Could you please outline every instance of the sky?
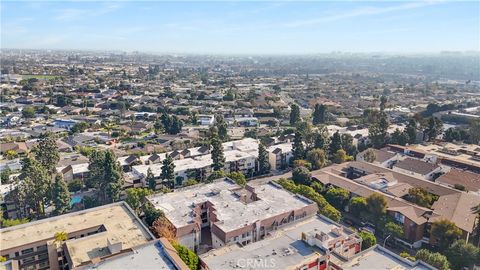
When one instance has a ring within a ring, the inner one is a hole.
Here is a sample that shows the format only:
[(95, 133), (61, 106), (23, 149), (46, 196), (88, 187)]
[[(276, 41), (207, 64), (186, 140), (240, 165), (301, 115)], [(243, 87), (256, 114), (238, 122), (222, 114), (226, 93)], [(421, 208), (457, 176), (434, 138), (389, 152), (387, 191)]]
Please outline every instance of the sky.
[(404, 53), (480, 50), (480, 1), (417, 1), (413, 2), (377, 1), (279, 1), (217, 1), (211, 2), (189, 1), (43, 1), (1, 0), (0, 48), (45, 49), (116, 50), (164, 53), (233, 54), (297, 54), (328, 53), (334, 51), (357, 52), (381, 52)]

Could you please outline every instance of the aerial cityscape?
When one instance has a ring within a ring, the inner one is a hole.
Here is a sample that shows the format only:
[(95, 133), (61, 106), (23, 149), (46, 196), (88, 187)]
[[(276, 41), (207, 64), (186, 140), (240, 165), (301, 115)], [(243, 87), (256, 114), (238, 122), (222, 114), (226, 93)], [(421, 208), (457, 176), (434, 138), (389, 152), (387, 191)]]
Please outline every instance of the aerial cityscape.
[(143, 269), (210, 270), (247, 269), (334, 270), (409, 269), (480, 270), (480, 1), (176, 1), (14, 1), (0, 0), (0, 270)]

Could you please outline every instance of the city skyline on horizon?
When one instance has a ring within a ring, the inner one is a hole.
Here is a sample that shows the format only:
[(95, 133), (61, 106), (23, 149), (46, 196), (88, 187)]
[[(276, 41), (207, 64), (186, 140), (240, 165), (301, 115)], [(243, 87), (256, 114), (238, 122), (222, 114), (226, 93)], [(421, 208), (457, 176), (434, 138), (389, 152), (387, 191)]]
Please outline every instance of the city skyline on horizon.
[(5, 1), (1, 3), (2, 22), (1, 33), (2, 49), (42, 49), (140, 52), (166, 54), (277, 55), (302, 55), (338, 52), (347, 53), (388, 53), (404, 54), (435, 53), (447, 51), (476, 52), (480, 49), (480, 3), (467, 1), (457, 2), (446, 1), (372, 2), (292, 2), (288, 1), (272, 2), (179, 2), (146, 1), (136, 2), (127, 1), (91, 2), (21, 1), (17, 2)]

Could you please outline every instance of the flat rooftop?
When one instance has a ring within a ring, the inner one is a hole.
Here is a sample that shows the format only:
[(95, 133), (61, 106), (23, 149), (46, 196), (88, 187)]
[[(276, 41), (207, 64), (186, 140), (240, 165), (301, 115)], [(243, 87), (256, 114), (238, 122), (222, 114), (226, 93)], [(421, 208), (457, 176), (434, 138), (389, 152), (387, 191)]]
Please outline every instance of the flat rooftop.
[(82, 269), (116, 270), (121, 269), (177, 269), (177, 268), (168, 257), (160, 242), (153, 241), (149, 243), (133, 249), (133, 252), (115, 256), (107, 259), (96, 264), (92, 264)]
[[(90, 228), (98, 227), (103, 225), (106, 229), (105, 233), (105, 237), (121, 242), (123, 249), (129, 248), (143, 244), (153, 239), (152, 235), (136, 216), (132, 213), (129, 207), (123, 202), (119, 202), (85, 210), (36, 221), (24, 224), (6, 228), (0, 230), (1, 249), (5, 250), (32, 243), (39, 241), (47, 241), (54, 238), (55, 233), (62, 232), (70, 233)], [(82, 249), (95, 248), (95, 243), (85, 243)], [(98, 241), (103, 241), (99, 238)]]
[(358, 254), (358, 255), (346, 262), (340, 263), (337, 260), (333, 263), (338, 264), (345, 270), (361, 270), (384, 269), (399, 270), (403, 269), (408, 270), (431, 270), (436, 268), (419, 261), (413, 262), (407, 260), (402, 258), (395, 254), (379, 246), (375, 246), (374, 248), (365, 251)]
[(239, 193), (242, 192), (242, 188), (229, 179), (225, 179), (208, 184), (193, 186), (176, 190), (172, 193), (152, 195), (147, 198), (155, 208), (163, 211), (168, 219), (178, 228), (185, 226), (194, 222), (193, 209), (193, 205), (203, 203), (207, 201), (211, 202), (216, 210), (216, 214), (219, 221), (215, 223), (219, 228), (226, 232), (234, 230), (242, 227), (246, 224), (251, 224), (258, 220), (266, 219), (283, 213), (288, 212), (313, 204), (311, 201), (300, 196), (292, 194), (282, 188), (278, 185), (270, 182), (265, 184), (256, 185), (252, 185), (258, 198), (256, 201), (245, 203), (240, 200)]
[(326, 254), (318, 247), (309, 245), (301, 239), (302, 233), (314, 231), (329, 233), (334, 228), (339, 228), (336, 224), (323, 217), (317, 215), (308, 219), (293, 224), (270, 233), (268, 237), (260, 241), (249, 244), (243, 247), (236, 245), (232, 245), (213, 250), (200, 256), (200, 259), (212, 270), (220, 269), (224, 270), (241, 268), (247, 261), (256, 260), (260, 263), (271, 263), (262, 267), (259, 265), (258, 269), (290, 269), (294, 266), (301, 264), (308, 259), (324, 255)]

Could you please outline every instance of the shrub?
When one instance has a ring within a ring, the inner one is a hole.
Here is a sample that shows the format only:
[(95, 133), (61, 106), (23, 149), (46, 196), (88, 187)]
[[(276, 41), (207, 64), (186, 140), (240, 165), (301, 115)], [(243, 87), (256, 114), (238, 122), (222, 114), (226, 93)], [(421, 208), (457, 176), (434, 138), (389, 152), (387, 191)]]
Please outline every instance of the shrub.
[(368, 249), (369, 248), (375, 245), (377, 241), (376, 240), (375, 236), (372, 233), (364, 231), (360, 231), (362, 232), (359, 232), (359, 235), (362, 239), (362, 250)]
[(173, 243), (173, 246), (176, 250), (179, 256), (187, 265), (188, 266), (190, 270), (194, 270), (198, 269), (199, 258), (198, 257), (194, 252), (188, 249), (188, 248), (177, 243)]
[(81, 190), (83, 186), (83, 185), (82, 181), (77, 179), (78, 180), (74, 180), (69, 183), (68, 184), (68, 190), (71, 192), (76, 192)]

